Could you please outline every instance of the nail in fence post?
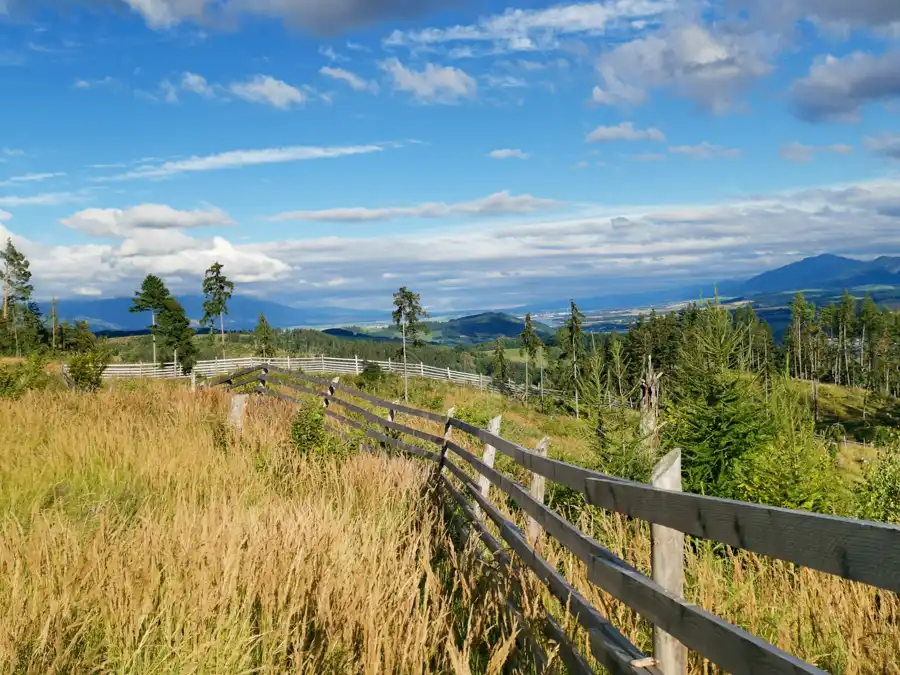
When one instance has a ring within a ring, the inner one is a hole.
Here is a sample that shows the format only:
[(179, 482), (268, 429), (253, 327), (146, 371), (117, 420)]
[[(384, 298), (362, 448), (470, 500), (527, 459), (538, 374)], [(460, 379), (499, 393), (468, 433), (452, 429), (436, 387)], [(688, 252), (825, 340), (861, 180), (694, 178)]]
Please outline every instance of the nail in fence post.
[(229, 425), (239, 434), (242, 432), (243, 426), (244, 413), (246, 408), (247, 399), (247, 395), (243, 394), (239, 394), (232, 397), (229, 410), (228, 421)]
[[(486, 443), (482, 460), (488, 467), (493, 468), (496, 452), (495, 447)], [(478, 481), (480, 492), (485, 499), (489, 498), (490, 487), (491, 483), (486, 476), (480, 475)], [(488, 432), (499, 436), (501, 426), (502, 414), (491, 420), (488, 426)], [(476, 513), (481, 520), (483, 518), (483, 514), (480, 508), (476, 504)]]
[[(665, 589), (679, 597), (683, 597), (684, 583), (684, 534), (675, 530), (654, 524), (651, 526), (652, 542), (652, 578)], [(653, 654), (663, 675), (685, 675), (687, 671), (687, 652), (686, 647), (669, 634), (654, 626), (653, 633)], [(681, 464), (681, 449), (675, 449), (669, 453), (657, 464), (652, 473), (651, 482), (654, 487), (675, 491), (682, 491)]]
[[(537, 501), (542, 504), (544, 503), (545, 489), (545, 477), (536, 473), (532, 473), (530, 487), (530, 495)], [(537, 521), (529, 516), (527, 519), (527, 541), (532, 547), (536, 547), (542, 534), (543, 530)], [(534, 453), (542, 457), (547, 456), (550, 437), (544, 437), (537, 446)]]

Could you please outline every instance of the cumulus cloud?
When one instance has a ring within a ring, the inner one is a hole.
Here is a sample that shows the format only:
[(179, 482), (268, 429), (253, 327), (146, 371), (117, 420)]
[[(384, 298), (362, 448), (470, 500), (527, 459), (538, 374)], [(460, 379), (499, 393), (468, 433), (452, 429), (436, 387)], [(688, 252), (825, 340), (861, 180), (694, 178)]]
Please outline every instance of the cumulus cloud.
[(792, 84), (790, 91), (793, 104), (798, 116), (812, 122), (859, 122), (861, 108), (867, 103), (888, 100), (900, 96), (900, 49), (877, 55), (858, 51), (840, 58), (829, 55), (820, 58), (811, 67), (807, 75)]
[(215, 94), (214, 88), (208, 82), (205, 77), (191, 72), (185, 72), (182, 77), (181, 82), (181, 87), (184, 91), (191, 92), (206, 98), (213, 98)]
[(741, 149), (728, 148), (704, 141), (696, 145), (682, 145), (669, 147), (669, 153), (687, 155), (701, 159), (725, 158), (730, 159), (738, 158), (741, 154)]
[(303, 92), (281, 80), (268, 75), (257, 75), (246, 81), (232, 83), (229, 87), (229, 91), (240, 98), (253, 103), (267, 104), (282, 110), (288, 109), (292, 106), (301, 104), (306, 100), (306, 96)]
[(527, 153), (520, 149), (497, 149), (490, 152), (488, 156), (491, 158), (500, 160), (505, 159), (515, 159), (526, 160), (530, 158), (530, 153)]
[(823, 146), (807, 145), (794, 141), (784, 146), (780, 151), (780, 156), (784, 159), (794, 162), (811, 162), (815, 154), (822, 153), (837, 153), (844, 154), (853, 152), (853, 147), (848, 145), (838, 144)]
[(319, 72), (324, 76), (344, 82), (355, 91), (367, 91), (371, 93), (378, 93), (379, 87), (376, 82), (363, 79), (354, 73), (343, 68), (331, 67), (321, 67)]
[(640, 104), (646, 99), (648, 88), (669, 87), (677, 94), (694, 100), (710, 111), (721, 113), (732, 108), (735, 95), (772, 70), (765, 57), (772, 46), (757, 34), (730, 33), (695, 24), (673, 26), (661, 32), (627, 42), (601, 55), (597, 60), (596, 67), (602, 83), (592, 91), (592, 102), (605, 105)]
[(505, 190), (474, 201), (452, 203), (430, 202), (408, 207), (370, 208), (342, 208), (314, 211), (294, 211), (275, 215), (269, 220), (278, 221), (297, 220), (306, 221), (355, 222), (378, 221), (409, 217), (430, 218), (496, 216), (531, 213), (561, 207), (563, 203), (555, 200), (538, 198), (531, 195), (511, 195)]
[(455, 223), (393, 234), (379, 230), (365, 236), (338, 236), (333, 234), (235, 245), (220, 237), (202, 239), (191, 236), (193, 229), (142, 230), (118, 244), (98, 243), (73, 246), (49, 246), (24, 240), (22, 250), (31, 258), (38, 295), (67, 297), (77, 287), (99, 288), (106, 295), (129, 294), (147, 272), (163, 275), (175, 290), (196, 288), (208, 262), (217, 259), (250, 291), (275, 296), (290, 277), (290, 291), (318, 304), (332, 302), (358, 307), (389, 306), (391, 293), (400, 283), (414, 286), (433, 307), (470, 308), (472, 297), (488, 297), (499, 306), (514, 306), (538, 300), (593, 296), (599, 284), (611, 292), (712, 279), (740, 278), (809, 255), (827, 251), (854, 256), (900, 253), (900, 179), (838, 185), (709, 204), (682, 204), (645, 207), (586, 207), (579, 211), (502, 221), (474, 218), (470, 224)]
[(93, 208), (80, 211), (61, 221), (65, 226), (91, 236), (104, 237), (122, 237), (132, 235), (138, 230), (151, 230), (157, 232), (164, 230), (178, 230), (202, 227), (235, 225), (233, 220), (223, 210), (212, 207), (187, 211), (175, 209), (167, 205), (147, 203), (124, 209), (109, 209)]
[(237, 168), (258, 165), (332, 158), (379, 152), (390, 146), (386, 144), (371, 144), (369, 145), (322, 147), (310, 146), (292, 146), (252, 150), (235, 150), (207, 156), (196, 156), (185, 159), (167, 161), (160, 164), (143, 166), (121, 174), (94, 179), (99, 182), (151, 178), (162, 178), (184, 173), (198, 172)]
[(900, 159), (900, 134), (895, 134), (887, 132), (875, 137), (869, 136), (864, 139), (867, 148), (878, 154), (886, 156), (895, 159)]
[(632, 122), (623, 122), (614, 126), (599, 126), (592, 131), (587, 137), (587, 142), (630, 141), (635, 141), (646, 140), (664, 142), (666, 137), (659, 129), (652, 127), (645, 129), (639, 129), (635, 128)]
[(421, 102), (451, 104), (466, 98), (473, 98), (477, 91), (477, 81), (463, 70), (453, 67), (435, 65), (429, 62), (421, 72), (407, 68), (396, 57), (379, 62), (379, 67), (390, 76), (395, 90), (408, 92)]

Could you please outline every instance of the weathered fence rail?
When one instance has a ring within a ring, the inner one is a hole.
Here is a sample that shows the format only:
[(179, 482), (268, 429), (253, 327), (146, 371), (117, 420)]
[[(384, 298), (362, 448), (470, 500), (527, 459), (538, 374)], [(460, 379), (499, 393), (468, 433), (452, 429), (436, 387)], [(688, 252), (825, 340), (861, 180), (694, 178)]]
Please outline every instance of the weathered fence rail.
[[(502, 391), (518, 395), (524, 395), (524, 385), (512, 382), (502, 385), (490, 376), (425, 365), (421, 363), (407, 363), (405, 369), (402, 361), (386, 360), (368, 360), (357, 358), (338, 358), (323, 356), (281, 357), (268, 358), (248, 357), (198, 361), (193, 368), (195, 375), (208, 378), (231, 373), (237, 370), (266, 364), (286, 370), (301, 370), (307, 373), (340, 375), (345, 374), (360, 375), (367, 363), (376, 364), (385, 372), (444, 381), (494, 391)], [(105, 378), (149, 378), (172, 379), (189, 377), (176, 361), (161, 364), (143, 363), (110, 363), (103, 372)], [(532, 384), (530, 396), (561, 396), (562, 392)]]
[[(492, 503), (476, 478), (481, 477), (514, 501), (531, 520), (587, 566), (589, 581), (648, 620), (652, 624), (721, 668), (736, 675), (820, 675), (825, 672), (691, 603), (644, 575), (536, 498), (528, 488), (493, 468), (487, 454), (481, 459), (450, 437), (454, 428), (506, 455), (527, 471), (580, 492), (591, 505), (688, 534), (797, 564), (896, 593), (900, 591), (900, 528), (885, 524), (840, 518), (666, 490), (596, 472), (547, 457), (462, 420), (400, 405), (330, 381), (268, 365), (256, 365), (213, 381), (213, 385), (254, 386), (257, 393), (300, 404), (300, 400), (276, 390), (276, 386), (321, 397), (332, 430), (340, 432), (340, 425), (357, 429), (373, 440), (435, 463), (438, 484), (456, 501), (488, 549), (500, 555), (503, 566), (511, 560), (478, 516), (484, 514), (522, 567), (528, 568), (565, 607), (587, 632), (592, 656), (612, 673), (648, 673), (672, 675), (633, 645), (539, 553), (540, 542), (531, 540)], [(544, 631), (560, 641), (571, 672), (586, 673), (586, 662), (553, 621)], [(444, 426), (443, 436), (394, 421), (397, 412)], [(389, 429), (436, 446), (433, 452), (381, 432)], [(356, 398), (389, 412), (385, 418), (345, 398)]]

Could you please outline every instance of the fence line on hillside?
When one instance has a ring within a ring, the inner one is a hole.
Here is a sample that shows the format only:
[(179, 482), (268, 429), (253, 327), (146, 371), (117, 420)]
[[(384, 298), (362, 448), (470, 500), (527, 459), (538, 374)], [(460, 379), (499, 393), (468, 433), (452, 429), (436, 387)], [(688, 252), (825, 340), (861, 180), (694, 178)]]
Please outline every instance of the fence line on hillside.
[[(193, 368), (195, 375), (208, 378), (230, 373), (242, 369), (265, 364), (292, 371), (299, 369), (306, 373), (327, 374), (361, 374), (367, 363), (375, 364), (385, 372), (404, 375), (404, 362), (389, 359), (385, 361), (359, 358), (338, 358), (321, 355), (306, 357), (276, 357), (270, 358), (244, 357), (198, 361)], [(439, 380), (475, 387), (484, 390), (508, 393), (518, 396), (524, 396), (526, 386), (510, 381), (503, 387), (491, 376), (425, 365), (425, 363), (406, 363), (407, 376)], [(173, 379), (190, 377), (176, 361), (161, 364), (143, 363), (110, 363), (103, 372), (105, 378), (150, 378)], [(564, 396), (563, 392), (533, 384), (529, 394), (534, 397), (546, 396), (559, 398)]]
[[(634, 646), (540, 554), (540, 539), (530, 539), (489, 500), (491, 484), (517, 504), (530, 520), (587, 566), (589, 581), (651, 622), (659, 633), (677, 641), (734, 675), (825, 675), (825, 671), (803, 661), (683, 599), (663, 578), (671, 579), (671, 569), (683, 562), (683, 541), (665, 571), (648, 578), (543, 503), (542, 491), (531, 489), (493, 468), (494, 449), (509, 457), (535, 480), (541, 477), (575, 490), (592, 506), (650, 522), (660, 531), (672, 530), (807, 567), (894, 592), (900, 591), (900, 527), (715, 498), (652, 486), (611, 476), (553, 459), (455, 417), (404, 406), (340, 384), (270, 365), (256, 365), (217, 379), (210, 384), (239, 388), (300, 405), (301, 401), (282, 390), (321, 397), (331, 431), (354, 428), (377, 443), (435, 462), (435, 481), (457, 504), (488, 549), (501, 554), (501, 567), (510, 560), (499, 539), (516, 555), (517, 563), (531, 570), (589, 634), (588, 646), (593, 657), (612, 673), (671, 675), (683, 673), (687, 662), (661, 665)], [(590, 673), (587, 663), (557, 625), (548, 621), (545, 632), (561, 643), (561, 653), (571, 672)], [(451, 436), (454, 429), (486, 446), (481, 459)], [(444, 430), (442, 434), (396, 422), (397, 414), (416, 418)], [(436, 446), (434, 452), (400, 439), (400, 434)], [(363, 405), (388, 410), (384, 418)], [(360, 405), (345, 399), (360, 398)]]

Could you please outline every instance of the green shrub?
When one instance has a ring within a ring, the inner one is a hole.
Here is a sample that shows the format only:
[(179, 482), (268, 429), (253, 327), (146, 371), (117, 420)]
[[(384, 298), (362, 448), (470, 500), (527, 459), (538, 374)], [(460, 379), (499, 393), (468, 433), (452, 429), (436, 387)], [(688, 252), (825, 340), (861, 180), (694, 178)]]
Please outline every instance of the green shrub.
[(51, 379), (46, 369), (49, 361), (44, 353), (36, 353), (31, 355), (23, 362), (10, 365), (0, 365), (0, 398), (18, 398), (30, 390), (40, 390), (47, 387)]
[(68, 364), (68, 374), (76, 389), (87, 392), (99, 391), (102, 385), (102, 375), (110, 360), (109, 353), (101, 349), (92, 349), (72, 356)]
[(307, 400), (297, 411), (291, 424), (291, 439), (296, 449), (305, 454), (321, 452), (326, 444), (327, 434), (324, 424), (324, 407)]
[(857, 517), (869, 520), (900, 524), (900, 453), (897, 449), (883, 448), (878, 451), (878, 458), (867, 466), (863, 480), (855, 487), (854, 494), (856, 505)]
[(385, 381), (385, 373), (381, 367), (376, 363), (370, 362), (365, 362), (361, 373), (355, 378), (355, 386), (364, 391), (375, 393), (378, 389)]
[(900, 443), (900, 429), (882, 426), (876, 426), (874, 430), (874, 435), (873, 440), (876, 447), (880, 448), (897, 447)]
[[(473, 404), (457, 407), (453, 416), (458, 419), (483, 429), (487, 428), (491, 419), (497, 416), (501, 411), (493, 409), (485, 401), (478, 401)], [(501, 422), (501, 433), (502, 431), (502, 420)]]

